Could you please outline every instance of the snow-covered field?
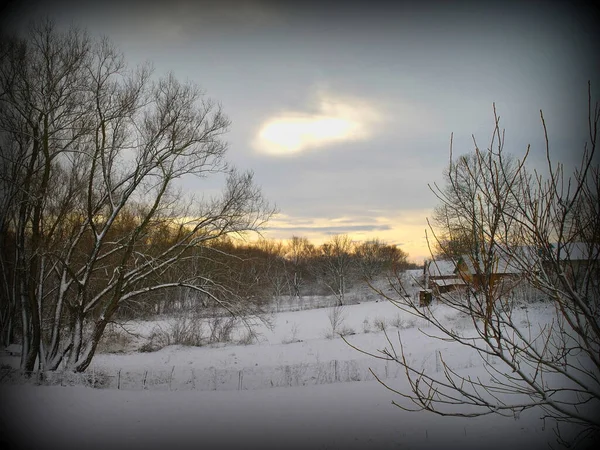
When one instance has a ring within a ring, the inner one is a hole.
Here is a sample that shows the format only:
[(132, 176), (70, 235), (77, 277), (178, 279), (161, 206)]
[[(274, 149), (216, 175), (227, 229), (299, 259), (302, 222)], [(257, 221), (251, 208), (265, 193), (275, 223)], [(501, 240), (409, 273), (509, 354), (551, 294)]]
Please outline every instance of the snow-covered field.
[[(272, 328), (259, 326), (260, 340), (255, 344), (196, 347), (170, 346), (152, 353), (97, 354), (90, 372), (99, 378), (103, 377), (106, 389), (94, 389), (81, 386), (37, 386), (30, 384), (6, 384), (1, 386), (2, 399), (0, 440), (12, 441), (16, 448), (56, 449), (103, 448), (283, 448), (452, 448), (471, 449), (544, 448), (555, 439), (552, 429), (539, 419), (540, 411), (530, 410), (513, 419), (494, 415), (477, 418), (440, 417), (426, 412), (408, 413), (392, 405), (391, 401), (400, 399), (372, 378), (370, 367), (396, 390), (407, 390), (408, 383), (397, 365), (376, 360), (356, 351), (339, 338), (331, 339), (330, 308), (274, 314)], [(423, 322), (403, 313), (388, 302), (367, 302), (344, 307), (341, 328), (354, 333), (346, 337), (355, 346), (373, 353), (387, 345), (381, 329), (384, 325), (391, 336), (401, 335), (410, 361), (432, 374), (441, 369), (435, 355), (439, 350), (452, 368), (470, 376), (487, 376), (477, 356), (461, 346), (427, 337), (419, 330), (434, 331)], [(524, 324), (546, 323), (551, 313), (550, 306), (538, 303), (518, 310)], [(469, 321), (444, 305), (433, 306), (435, 315), (456, 328), (468, 331)], [(149, 333), (157, 323), (129, 324), (140, 334)]]

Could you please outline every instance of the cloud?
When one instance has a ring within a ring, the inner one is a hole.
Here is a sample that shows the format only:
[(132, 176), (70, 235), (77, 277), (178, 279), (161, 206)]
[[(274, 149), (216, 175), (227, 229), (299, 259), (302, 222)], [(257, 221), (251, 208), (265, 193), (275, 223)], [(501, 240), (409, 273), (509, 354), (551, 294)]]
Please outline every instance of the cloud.
[(369, 233), (389, 231), (391, 228), (390, 224), (382, 222), (379, 218), (362, 216), (346, 217), (348, 216), (331, 218), (321, 217), (303, 217), (291, 216), (281, 213), (271, 220), (266, 230), (269, 234), (283, 239), (291, 237), (293, 235), (308, 236), (319, 242), (327, 238), (332, 235), (339, 234), (361, 235), (365, 233)]
[(269, 227), (268, 230), (272, 232), (285, 232), (289, 235), (303, 235), (308, 232), (313, 233), (318, 233), (327, 236), (339, 234), (350, 234), (358, 232), (371, 231), (387, 231), (391, 229), (391, 225), (348, 225), (344, 226), (300, 226), (278, 227)]
[(381, 114), (368, 102), (354, 98), (339, 98), (324, 94), (319, 94), (315, 113), (311, 113), (296, 111), (289, 111), (281, 113), (266, 120), (260, 127), (253, 143), (253, 147), (259, 152), (274, 156), (287, 156), (296, 155), (305, 151), (342, 142), (365, 140), (372, 136), (375, 124), (381, 120)]

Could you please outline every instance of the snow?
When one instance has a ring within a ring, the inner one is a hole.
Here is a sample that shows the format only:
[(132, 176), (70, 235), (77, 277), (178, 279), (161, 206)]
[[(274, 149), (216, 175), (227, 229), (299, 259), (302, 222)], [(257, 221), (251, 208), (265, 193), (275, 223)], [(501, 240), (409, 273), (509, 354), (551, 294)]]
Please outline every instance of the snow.
[[(528, 410), (513, 418), (492, 415), (476, 418), (441, 417), (428, 412), (408, 413), (391, 404), (402, 399), (369, 376), (371, 367), (395, 390), (408, 391), (408, 383), (399, 367), (391, 363), (386, 364), (358, 352), (339, 338), (330, 339), (329, 308), (274, 314), (272, 330), (263, 325), (259, 328), (260, 342), (250, 345), (193, 347), (171, 346), (153, 353), (98, 354), (90, 371), (96, 374), (119, 374), (120, 389), (112, 382), (109, 388), (96, 389), (80, 386), (36, 386), (32, 384), (1, 385), (0, 442), (12, 440), (16, 448), (98, 449), (207, 448), (321, 448), (325, 449), (450, 448), (470, 449), (545, 448), (556, 440), (553, 431), (541, 421), (539, 410)], [(402, 337), (409, 360), (431, 373), (437, 370), (436, 352), (440, 350), (445, 361), (464, 375), (488, 377), (476, 354), (461, 346), (427, 337), (420, 330), (434, 332), (425, 322), (403, 313), (390, 303), (381, 301), (345, 306), (343, 326), (355, 331), (346, 338), (355, 346), (373, 353), (389, 345), (379, 327), (384, 323), (391, 338)], [(433, 307), (435, 316), (456, 328), (469, 332), (469, 321), (441, 303)], [(514, 312), (533, 323), (547, 323), (552, 312), (550, 306), (538, 303)], [(140, 332), (148, 332), (156, 323), (130, 324)], [(142, 383), (142, 377), (156, 378), (157, 374), (169, 377), (168, 381)], [(203, 380), (202, 375), (220, 375), (219, 382), (209, 379)]]
[(456, 266), (454, 262), (450, 260), (436, 260), (428, 263), (427, 271), (428, 270), (429, 277), (451, 276), (455, 274)]
[(147, 450), (163, 448), (199, 448), (324, 449), (328, 448), (363, 449), (411, 448), (416, 449), (443, 448), (480, 449), (483, 441), (488, 449), (525, 448), (540, 448), (540, 443), (553, 436), (535, 417), (528, 415), (517, 420), (493, 416), (471, 419), (447, 418), (404, 412), (390, 404), (390, 394), (376, 382), (356, 382), (309, 387), (281, 388), (249, 391), (181, 392), (95, 390), (81, 387), (16, 386), (2, 393), (5, 405), (16, 406), (10, 415), (3, 417), (3, 428), (11, 430), (32, 448), (79, 449), (114, 449)]
[[(274, 314), (273, 330), (261, 323), (256, 329), (259, 335), (259, 345), (241, 345), (206, 347), (168, 347), (156, 353), (145, 353), (98, 355), (95, 359), (95, 367), (152, 368), (169, 366), (210, 367), (226, 368), (235, 365), (242, 367), (249, 366), (306, 363), (337, 359), (353, 359), (357, 357), (357, 353), (340, 339), (326, 339), (327, 335), (331, 333), (331, 326), (328, 316), (331, 308), (318, 309)], [(380, 334), (363, 334), (366, 319), (370, 328), (374, 331), (373, 321), (377, 319), (392, 321), (401, 312), (389, 302), (381, 301), (348, 306), (343, 309), (344, 326), (362, 335), (357, 336), (361, 345), (377, 346), (382, 343)], [(301, 342), (286, 344), (293, 339)], [(151, 325), (144, 325), (146, 330), (151, 329)]]

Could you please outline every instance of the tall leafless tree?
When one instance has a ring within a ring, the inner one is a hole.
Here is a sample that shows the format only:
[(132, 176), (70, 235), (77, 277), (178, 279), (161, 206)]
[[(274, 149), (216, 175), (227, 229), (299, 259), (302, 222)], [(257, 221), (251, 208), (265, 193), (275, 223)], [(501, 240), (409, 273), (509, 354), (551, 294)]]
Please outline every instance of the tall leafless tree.
[(266, 292), (275, 302), (276, 311), (279, 312), (280, 305), (281, 301), (284, 296), (291, 296), (291, 290), (290, 279), (287, 266), (287, 262), (284, 256), (284, 244), (280, 241), (261, 239), (252, 246), (253, 249), (260, 251), (260, 256), (255, 260), (259, 267), (260, 275), (267, 287)]
[(289, 261), (288, 267), (290, 271), (290, 282), (292, 289), (292, 295), (298, 299), (302, 298), (301, 297), (302, 288), (306, 281), (305, 277), (307, 269), (306, 267), (307, 263), (315, 254), (315, 249), (312, 243), (305, 237), (292, 236), (287, 245), (286, 259)]
[[(5, 340), (19, 339), (23, 342), (22, 369), (29, 372), (37, 367), (50, 371), (61, 366), (83, 372), (91, 361), (104, 330), (122, 304), (152, 292), (183, 288), (201, 293), (235, 314), (242, 307), (222, 284), (200, 274), (170, 270), (211, 241), (224, 235), (258, 229), (274, 212), (253, 183), (252, 173), (239, 173), (225, 163), (226, 144), (220, 139), (230, 124), (218, 105), (206, 98), (194, 84), (179, 82), (173, 74), (155, 78), (147, 65), (129, 69), (122, 54), (106, 39), (94, 40), (81, 30), (59, 31), (49, 20), (34, 25), (26, 38), (3, 37), (0, 46), (0, 129), (2, 193), (0, 199), (2, 332)], [(178, 179), (194, 177), (199, 185), (208, 175), (226, 173), (226, 184), (221, 196), (198, 200), (177, 190)], [(165, 229), (171, 234), (166, 244), (155, 248), (153, 236)], [(20, 326), (13, 322), (19, 310)]]
[[(519, 162), (511, 155), (504, 152), (496, 158), (493, 153), (481, 154), (476, 151), (456, 158), (451, 155), (449, 165), (443, 174), (444, 178), (444, 185), (440, 186), (434, 184), (431, 188), (440, 201), (434, 210), (432, 217), (432, 225), (438, 232), (434, 242), (434, 248), (436, 256), (457, 259), (464, 253), (472, 253), (478, 249), (480, 237), (477, 228), (495, 226), (489, 222), (494, 220), (493, 215), (481, 208), (482, 192), (493, 188), (488, 184), (493, 182), (500, 170), (507, 179), (513, 179), (519, 167)], [(518, 203), (506, 195), (507, 201), (503, 206), (506, 213), (514, 212)], [(499, 196), (504, 196), (509, 186), (502, 184), (496, 187), (500, 188)], [(480, 160), (483, 156), (489, 159), (483, 165)], [(503, 141), (503, 136), (493, 136)], [(513, 182), (518, 183), (518, 179)]]
[(410, 264), (408, 261), (408, 254), (401, 249), (393, 245), (389, 245), (378, 239), (371, 239), (356, 245), (354, 251), (357, 267), (362, 277), (369, 283), (373, 282), (377, 276), (384, 274), (388, 276), (395, 272), (405, 270)]
[[(552, 160), (544, 116), (540, 111), (546, 142), (547, 168), (542, 172), (525, 170), (529, 148), (521, 160), (507, 166), (504, 157), (504, 134), (500, 129), (497, 116), (491, 144), (487, 150), (476, 149), (470, 161), (470, 169), (458, 177), (451, 162), (446, 186), (436, 189), (441, 206), (463, 215), (467, 229), (473, 230), (474, 237), (471, 247), (461, 255), (473, 272), (463, 280), (467, 283), (467, 295), (441, 294), (440, 301), (468, 317), (475, 332), (470, 334), (455, 330), (437, 316), (434, 310), (404, 297), (402, 288), (396, 282), (397, 296), (378, 291), (397, 306), (427, 322), (442, 340), (460, 343), (476, 352), (490, 377), (474, 379), (452, 369), (452, 363), (439, 354), (442, 369), (433, 373), (414, 366), (405, 353), (399, 333), (399, 345), (388, 339), (388, 347), (373, 356), (398, 363), (404, 370), (410, 385), (410, 392), (395, 391), (399, 400), (396, 404), (404, 409), (429, 411), (442, 415), (476, 416), (490, 414), (513, 415), (531, 408), (541, 408), (543, 418), (554, 421), (559, 440), (573, 444), (585, 442), (600, 432), (600, 212), (600, 168), (597, 161), (597, 144), (600, 110), (589, 89), (589, 139), (581, 155), (581, 163), (570, 177), (562, 164)], [(514, 294), (514, 278), (509, 284), (498, 279), (500, 264), (511, 267), (513, 274), (519, 274), (521, 286), (534, 290), (547, 299), (554, 312), (550, 321), (536, 328), (518, 321), (508, 301)], [(475, 195), (462, 197), (464, 201), (458, 204), (453, 200), (463, 195), (465, 183), (473, 188)]]
[(348, 283), (353, 267), (353, 249), (354, 245), (352, 239), (347, 235), (335, 235), (320, 247), (321, 252), (318, 263), (315, 268), (321, 275), (321, 280), (331, 291), (336, 296), (338, 306), (344, 306)]

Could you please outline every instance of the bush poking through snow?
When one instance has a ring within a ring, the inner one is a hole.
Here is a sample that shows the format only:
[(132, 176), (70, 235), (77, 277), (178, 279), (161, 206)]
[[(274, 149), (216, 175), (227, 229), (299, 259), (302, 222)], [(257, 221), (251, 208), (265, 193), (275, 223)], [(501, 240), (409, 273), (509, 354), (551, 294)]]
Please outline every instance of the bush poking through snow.
[(378, 318), (373, 319), (373, 325), (376, 330), (382, 332), (386, 331), (387, 327), (387, 323), (385, 319), (383, 318), (378, 317)]
[(191, 318), (183, 316), (170, 323), (168, 335), (170, 343), (167, 345), (201, 346), (205, 343), (205, 338), (201, 320)]
[(357, 333), (350, 327), (346, 326), (342, 326), (338, 331), (337, 335), (338, 334), (340, 336), (345, 336), (354, 335)]
[(391, 325), (399, 329), (405, 329), (414, 328), (416, 325), (416, 321), (414, 317), (409, 318), (405, 318), (403, 317), (399, 314), (398, 313), (392, 321), (391, 320)]
[(235, 317), (227, 317), (217, 316), (209, 319), (208, 324), (210, 330), (209, 343), (230, 343), (232, 340), (231, 335), (235, 327), (237, 320)]
[(169, 345), (169, 337), (168, 333), (159, 326), (155, 326), (152, 331), (147, 340), (139, 349), (140, 352), (154, 352), (159, 350)]
[[(228, 317), (218, 316), (207, 319), (184, 316), (181, 316), (169, 322), (166, 328), (156, 326), (148, 338), (147, 342), (142, 345), (139, 350), (141, 352), (152, 352), (157, 351), (167, 346), (172, 345), (192, 346), (199, 347), (209, 344), (222, 343), (233, 343), (232, 333), (237, 323), (237, 319), (233, 317)], [(246, 345), (253, 343), (256, 337), (252, 331), (248, 330), (246, 334), (241, 337), (238, 342), (241, 344)], [(206, 326), (208, 326), (208, 334), (206, 331)]]
[(343, 323), (346, 315), (345, 308), (343, 305), (337, 305), (331, 307), (328, 312), (328, 317), (331, 327), (327, 337), (331, 339), (339, 334), (339, 330)]
[(133, 342), (136, 336), (126, 330), (122, 327), (118, 327), (111, 324), (111, 326), (107, 328), (99, 342), (97, 350), (98, 353), (122, 353), (126, 352)]
[(142, 345), (139, 350), (141, 352), (152, 352), (157, 351), (169, 345), (198, 346), (206, 345), (206, 338), (203, 328), (201, 319), (196, 319), (184, 316), (181, 316), (169, 322), (165, 330), (159, 326), (155, 326), (148, 338), (147, 342)]
[(251, 329), (247, 329), (238, 340), (237, 343), (239, 345), (250, 345), (256, 342), (256, 335)]
[(299, 342), (302, 342), (302, 339), (298, 339), (299, 329), (297, 322), (292, 323), (291, 332), (291, 338), (284, 338), (282, 341), (283, 344), (287, 344)]

